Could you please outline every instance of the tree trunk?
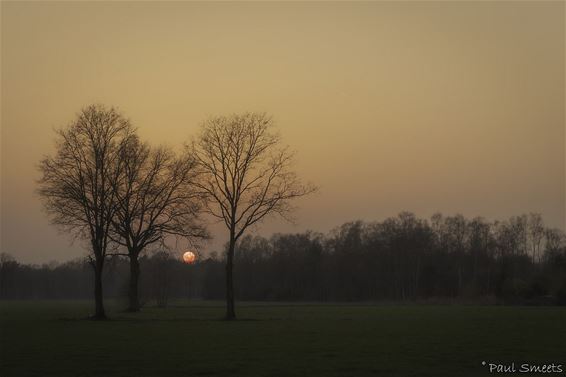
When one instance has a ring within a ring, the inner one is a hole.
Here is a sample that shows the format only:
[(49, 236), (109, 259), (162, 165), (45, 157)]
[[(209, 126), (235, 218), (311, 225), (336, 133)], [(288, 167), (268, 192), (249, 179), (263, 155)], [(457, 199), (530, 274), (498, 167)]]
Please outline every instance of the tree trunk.
[[(458, 272), (458, 282), (457, 295), (459, 298), (462, 294), (462, 280), (463, 282), (462, 273), (462, 268), (460, 264), (458, 267), (457, 274)], [(461, 261), (457, 262), (460, 263), (461, 263)]]
[(103, 266), (103, 261), (96, 261), (94, 266), (95, 278), (95, 293), (94, 291), (95, 299), (95, 313), (93, 317), (94, 320), (102, 320), (106, 319), (106, 317), (103, 302), (102, 274)]
[(416, 266), (415, 277), (414, 294), (414, 298), (417, 299), (418, 299), (419, 295), (419, 291), (420, 291), (419, 287), (420, 279), (420, 256), (417, 256)]
[(235, 242), (233, 234), (231, 234), (228, 253), (227, 257), (226, 270), (226, 299), (227, 303), (226, 312), (226, 320), (236, 320), (234, 297), (233, 274), (233, 261), (235, 245)]
[(130, 272), (129, 295), (129, 306), (128, 311), (133, 312), (140, 312), (140, 307), (139, 298), (138, 285), (140, 273), (140, 269), (138, 257), (138, 253), (134, 252), (129, 254), (130, 266)]

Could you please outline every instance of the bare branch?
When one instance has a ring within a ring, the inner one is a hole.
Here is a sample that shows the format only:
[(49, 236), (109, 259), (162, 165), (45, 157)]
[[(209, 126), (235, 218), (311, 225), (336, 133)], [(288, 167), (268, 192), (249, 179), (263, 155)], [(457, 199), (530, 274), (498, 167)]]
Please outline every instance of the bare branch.
[(315, 186), (303, 184), (292, 170), (293, 155), (288, 148), (281, 145), (280, 137), (272, 131), (273, 121), (271, 117), (262, 113), (246, 113), (241, 115), (223, 116), (212, 118), (204, 122), (200, 136), (191, 146), (191, 151), (197, 162), (201, 178), (197, 184), (201, 192), (208, 200), (205, 210), (214, 217), (223, 220), (228, 229), (232, 231), (236, 240), (251, 226), (271, 214), (276, 214), (286, 218), (292, 208), (289, 201), (310, 194), (316, 190)]

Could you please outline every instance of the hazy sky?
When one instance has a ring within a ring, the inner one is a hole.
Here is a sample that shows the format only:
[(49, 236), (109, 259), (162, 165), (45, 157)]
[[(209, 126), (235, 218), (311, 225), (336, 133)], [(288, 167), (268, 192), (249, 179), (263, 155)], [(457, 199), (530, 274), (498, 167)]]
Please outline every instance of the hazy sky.
[[(259, 228), (260, 234), (307, 230), (326, 231), (348, 220), (379, 220), (407, 209), (427, 218), (436, 211), (496, 219), (531, 211), (541, 212), (549, 225), (564, 228), (565, 24), (565, 2), (525, 2), (267, 3), (59, 2), (1, 2), (1, 24), (1, 250), (25, 262), (69, 260), (85, 253), (49, 224), (35, 192), (36, 165), (43, 155), (53, 152), (54, 128), (68, 124), (80, 108), (93, 102), (119, 106), (151, 143), (178, 146), (195, 134), (200, 121), (211, 115), (245, 111), (265, 111), (274, 115), (285, 141), (298, 152), (297, 169), (303, 177), (321, 186), (318, 195), (300, 202), (296, 226), (268, 220)], [(217, 247), (225, 238), (220, 228), (214, 227)]]

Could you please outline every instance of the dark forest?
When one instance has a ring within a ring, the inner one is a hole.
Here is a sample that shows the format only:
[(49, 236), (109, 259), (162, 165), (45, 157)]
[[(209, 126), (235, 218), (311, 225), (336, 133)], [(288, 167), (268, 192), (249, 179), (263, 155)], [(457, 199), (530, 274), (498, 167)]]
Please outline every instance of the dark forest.
[[(384, 301), (467, 302), (492, 304), (566, 305), (566, 244), (564, 234), (558, 230), (546, 228), (540, 215), (532, 214), (513, 217), (505, 221), (489, 222), (481, 218), (467, 219), (461, 215), (451, 216), (434, 215), (429, 219), (421, 219), (410, 213), (405, 212), (380, 222), (348, 222), (326, 234), (310, 232), (294, 234), (276, 234), (269, 238), (258, 236), (245, 236), (238, 242), (235, 258), (235, 289), (237, 299), (252, 301)], [(192, 265), (185, 264), (175, 255), (163, 250), (154, 250), (141, 257), (140, 295), (142, 304), (164, 306), (173, 298), (206, 299), (220, 300), (224, 298), (224, 252), (206, 255)], [(92, 269), (86, 260), (79, 259), (61, 264), (53, 263), (40, 266), (21, 264), (4, 253), (1, 268), (1, 298), (6, 299), (36, 299), (91, 298), (93, 289)], [(127, 259), (115, 256), (109, 259), (103, 280), (107, 297), (127, 298), (129, 269)]]

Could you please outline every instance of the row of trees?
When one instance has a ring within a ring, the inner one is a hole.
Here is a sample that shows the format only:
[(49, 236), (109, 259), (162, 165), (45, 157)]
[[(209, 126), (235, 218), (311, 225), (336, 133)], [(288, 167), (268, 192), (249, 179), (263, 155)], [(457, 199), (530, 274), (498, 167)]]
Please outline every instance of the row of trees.
[(226, 279), (227, 319), (235, 319), (232, 269), (235, 244), (248, 228), (270, 214), (284, 214), (291, 209), (289, 200), (311, 193), (315, 188), (302, 184), (291, 169), (292, 155), (273, 131), (273, 120), (265, 114), (248, 113), (241, 115), (213, 117), (203, 123), (199, 135), (179, 154), (166, 147), (153, 147), (141, 140), (129, 121), (115, 109), (93, 104), (83, 109), (69, 126), (57, 131), (56, 153), (43, 159), (40, 164), (41, 177), (38, 191), (52, 222), (87, 243), (89, 260), (94, 272), (95, 319), (104, 319), (103, 290), (104, 266), (109, 257), (122, 255), (130, 259), (129, 310), (138, 312), (140, 307), (138, 283), (140, 272), (139, 256), (152, 245), (163, 244), (168, 237), (179, 237), (193, 244), (208, 238), (204, 216), (208, 214), (226, 225), (230, 239), (226, 262)]
[(396, 217), (373, 223), (355, 222), (347, 223), (325, 236), (314, 233), (291, 235), (276, 235), (269, 239), (246, 237), (238, 247), (239, 294), (246, 299), (306, 300), (341, 301), (364, 300), (409, 300), (433, 298), (499, 298), (509, 302), (544, 301), (566, 303), (566, 239), (560, 231), (545, 228), (539, 215), (518, 216), (502, 222), (488, 222), (480, 218), (469, 220), (460, 215), (447, 217), (437, 214), (429, 220), (420, 219), (409, 213), (402, 213)]
[[(19, 263), (10, 255), (3, 253), (0, 257), (0, 299), (87, 299), (91, 297), (94, 286), (93, 276), (94, 272), (89, 263), (83, 257), (63, 263), (53, 262), (41, 265), (28, 265)], [(170, 252), (163, 251), (157, 252), (151, 251), (140, 256), (139, 261), (140, 269), (144, 273), (139, 275), (139, 297), (141, 306), (150, 301), (160, 306), (166, 306), (169, 298), (174, 297), (199, 297), (202, 290), (200, 273), (201, 265), (188, 265), (173, 257)], [(107, 259), (103, 273), (103, 289), (106, 297), (129, 301), (130, 281), (129, 276), (130, 266), (129, 259), (122, 256), (112, 256)]]
[[(309, 232), (298, 234), (277, 234), (269, 238), (245, 236), (237, 242), (235, 285), (235, 293), (241, 300), (344, 301), (386, 300), (391, 301), (440, 299), (445, 300), (462, 299), (480, 302), (498, 302), (532, 304), (566, 304), (566, 237), (562, 232), (545, 227), (540, 216), (534, 214), (515, 217), (499, 222), (488, 222), (481, 218), (467, 219), (462, 216), (435, 215), (430, 219), (420, 219), (409, 213), (403, 213), (396, 217), (370, 223), (360, 221), (347, 223), (325, 235)], [(140, 260), (142, 270), (141, 289), (142, 302), (154, 301), (161, 306), (166, 305), (168, 298), (221, 299), (225, 291), (223, 280), (226, 253), (211, 256), (192, 265), (183, 264), (178, 257), (163, 252), (143, 256)], [(90, 271), (83, 263), (71, 262), (62, 265), (35, 267), (22, 265), (3, 257), (0, 272), (0, 295), (5, 298), (84, 298), (89, 294), (92, 283), (85, 272)], [(105, 290), (116, 298), (126, 294), (128, 264), (120, 257), (113, 257), (105, 274)]]

